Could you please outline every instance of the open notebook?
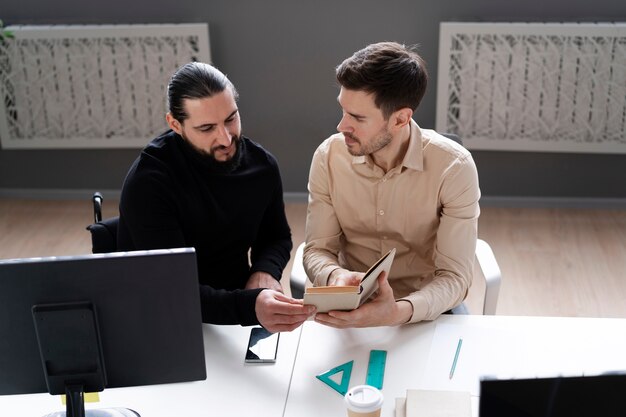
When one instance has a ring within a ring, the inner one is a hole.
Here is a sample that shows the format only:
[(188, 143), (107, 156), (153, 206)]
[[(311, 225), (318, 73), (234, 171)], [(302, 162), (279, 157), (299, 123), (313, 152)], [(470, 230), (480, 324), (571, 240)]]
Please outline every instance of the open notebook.
[(327, 312), (333, 310), (352, 310), (357, 308), (369, 298), (378, 288), (377, 277), (384, 271), (389, 273), (396, 252), (395, 247), (378, 260), (366, 273), (359, 285), (351, 286), (330, 286), (310, 287), (305, 289), (304, 300), (304, 305), (315, 305), (319, 313)]

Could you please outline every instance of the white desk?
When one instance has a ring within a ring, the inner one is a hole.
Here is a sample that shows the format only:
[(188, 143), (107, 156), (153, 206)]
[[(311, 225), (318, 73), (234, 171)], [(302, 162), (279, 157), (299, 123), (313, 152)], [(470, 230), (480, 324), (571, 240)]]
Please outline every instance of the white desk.
[[(570, 375), (593, 374), (610, 370), (626, 370), (626, 319), (603, 319), (444, 315), (434, 322), (403, 326), (398, 328), (382, 328), (335, 330), (309, 321), (304, 325), (285, 411), (284, 417), (327, 416), (345, 416), (345, 407), (341, 396), (314, 376), (351, 360), (355, 361), (349, 386), (359, 385), (365, 382), (369, 351), (373, 349), (388, 350), (383, 389), (385, 400), (381, 416), (390, 417), (395, 415), (395, 398), (404, 397), (407, 389), (421, 388), (425, 389), (462, 390), (472, 392), (473, 412), (477, 415), (478, 396), (477, 387), (480, 374), (494, 374), (504, 377), (543, 376), (561, 374)], [(464, 339), (454, 376), (450, 381), (449, 374), (459, 336)]]
[[(396, 397), (404, 397), (409, 388), (448, 389), (474, 391), (480, 373), (498, 373), (504, 376), (514, 376), (594, 373), (610, 370), (626, 370), (626, 319), (599, 319), (490, 316), (443, 316), (436, 321), (393, 328), (380, 328), (337, 330), (309, 322), (294, 332), (281, 334), (277, 362), (273, 365), (245, 365), (243, 360), (250, 329), (237, 326), (203, 326), (208, 377), (206, 381), (105, 390), (100, 395), (100, 404), (87, 404), (86, 409), (123, 406), (137, 410), (143, 417), (256, 416), (279, 417), (346, 416), (343, 397), (314, 376), (351, 360), (355, 360), (350, 386), (364, 383), (370, 349), (380, 349), (388, 351), (383, 390), (385, 400), (382, 417), (394, 416)], [(44, 394), (0, 396), (0, 416), (36, 417), (62, 409), (59, 398)], [(459, 335), (465, 338), (453, 380), (447, 378)], [(475, 394), (473, 400), (475, 416), (478, 398)]]
[[(145, 417), (174, 417), (179, 416), (192, 417), (225, 415), (226, 416), (259, 416), (276, 417), (282, 415), (301, 329), (281, 334), (276, 364), (246, 365), (244, 360), (250, 329), (249, 327), (204, 325), (204, 340), (206, 355), (207, 377), (205, 381), (126, 388), (108, 389), (100, 393), (100, 403), (86, 403), (86, 408), (127, 407), (135, 410)], [(52, 412), (64, 410), (59, 397), (46, 394), (32, 394), (30, 395), (0, 396), (0, 416), (23, 417), (39, 417)]]

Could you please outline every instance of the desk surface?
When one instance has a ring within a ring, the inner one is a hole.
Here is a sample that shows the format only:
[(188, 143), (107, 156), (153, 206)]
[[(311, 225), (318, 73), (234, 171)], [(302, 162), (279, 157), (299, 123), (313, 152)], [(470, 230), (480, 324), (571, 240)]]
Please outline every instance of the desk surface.
[[(237, 416), (260, 416), (275, 417), (282, 416), (301, 329), (281, 334), (276, 364), (245, 364), (244, 359), (251, 327), (203, 325), (207, 370), (207, 379), (203, 381), (124, 388), (108, 389), (100, 393), (100, 403), (86, 403), (86, 409), (92, 408), (123, 407), (134, 409), (144, 417), (171, 417), (178, 416), (193, 417), (222, 415)], [(32, 394), (30, 395), (0, 396), (0, 415), (15, 417), (39, 417), (55, 411), (65, 410), (59, 397), (46, 394)]]
[[(314, 377), (319, 374), (351, 360), (355, 362), (349, 386), (364, 384), (370, 349), (380, 349), (388, 351), (383, 390), (385, 400), (382, 417), (395, 416), (395, 398), (404, 397), (408, 388), (463, 390), (472, 392), (475, 416), (478, 399), (476, 390), (479, 376), (486, 373), (509, 377), (596, 373), (626, 369), (626, 319), (602, 319), (489, 316), (442, 316), (436, 321), (398, 327), (338, 330), (309, 322), (294, 332), (281, 334), (277, 362), (273, 365), (245, 365), (243, 360), (250, 329), (237, 326), (203, 326), (208, 377), (206, 381), (104, 390), (98, 404), (88, 404), (86, 408), (125, 407), (136, 409), (143, 417), (200, 416), (219, 415), (276, 417), (345, 416), (343, 397)], [(37, 417), (62, 409), (59, 398), (44, 394), (0, 396), (0, 414), (15, 417)], [(464, 340), (453, 380), (448, 377), (459, 336)]]
[[(284, 417), (302, 417), (316, 415), (341, 416), (345, 411), (344, 398), (314, 376), (354, 359), (354, 366), (350, 383), (350, 387), (365, 383), (369, 351), (373, 349), (388, 350), (383, 390), (385, 398), (382, 416), (390, 417), (395, 415), (395, 398), (406, 397), (406, 389), (423, 389), (471, 391), (475, 416), (477, 414), (479, 377), (484, 374), (505, 377), (596, 374), (605, 371), (626, 370), (626, 319), (605, 319), (444, 315), (434, 322), (422, 323), (394, 328), (380, 328), (335, 330), (309, 321), (304, 326), (298, 351)], [(453, 379), (448, 378), (459, 338), (464, 339)]]

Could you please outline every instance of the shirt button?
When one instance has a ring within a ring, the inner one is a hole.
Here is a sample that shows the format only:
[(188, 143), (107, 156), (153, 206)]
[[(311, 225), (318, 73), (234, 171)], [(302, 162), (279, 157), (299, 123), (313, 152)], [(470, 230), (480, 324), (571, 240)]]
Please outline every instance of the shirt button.
[(383, 241), (384, 240), (387, 240), (388, 239), (387, 236), (382, 236)]
[(387, 177), (383, 177), (382, 182), (386, 182), (387, 181)]
[(384, 215), (384, 210), (380, 210), (379, 213), (379, 215), (382, 215), (380, 216)]

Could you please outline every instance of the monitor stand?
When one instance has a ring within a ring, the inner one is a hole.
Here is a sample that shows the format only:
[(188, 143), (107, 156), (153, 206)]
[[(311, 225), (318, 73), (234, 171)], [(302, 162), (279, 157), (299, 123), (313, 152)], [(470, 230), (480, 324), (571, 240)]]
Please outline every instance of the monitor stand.
[(46, 383), (51, 395), (66, 394), (66, 411), (52, 413), (44, 417), (139, 417), (138, 413), (126, 408), (92, 409), (86, 411), (84, 405), (84, 391), (99, 392), (106, 387), (106, 374), (96, 310), (95, 306), (90, 301), (34, 305), (32, 312)]
[(84, 397), (83, 386), (79, 384), (74, 385), (66, 385), (66, 411), (60, 411), (45, 415), (44, 417), (141, 417), (140, 414), (133, 410), (126, 408), (113, 408), (91, 409), (85, 410), (84, 405)]

